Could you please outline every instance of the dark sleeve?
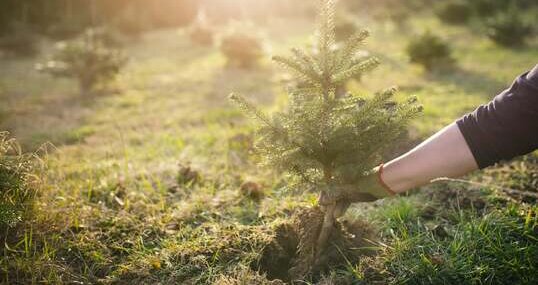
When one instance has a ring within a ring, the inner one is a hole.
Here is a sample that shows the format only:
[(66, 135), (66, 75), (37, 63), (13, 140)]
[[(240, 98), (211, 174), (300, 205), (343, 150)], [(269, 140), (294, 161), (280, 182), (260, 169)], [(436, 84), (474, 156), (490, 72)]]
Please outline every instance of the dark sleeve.
[(479, 167), (484, 168), (503, 160), (507, 160), (517, 156), (529, 153), (538, 148), (538, 64), (532, 70), (518, 77), (509, 88), (498, 95), (489, 103), (480, 106), (474, 111), (457, 120), (457, 124), (467, 143)]

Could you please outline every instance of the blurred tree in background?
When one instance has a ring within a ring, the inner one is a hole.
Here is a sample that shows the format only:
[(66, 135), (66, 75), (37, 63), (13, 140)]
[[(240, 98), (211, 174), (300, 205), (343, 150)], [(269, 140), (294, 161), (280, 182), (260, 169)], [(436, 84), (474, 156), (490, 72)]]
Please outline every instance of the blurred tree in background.
[(209, 17), (216, 22), (225, 22), (232, 19), (242, 19), (247, 18), (261, 20), (283, 15), (296, 16), (300, 14), (309, 7), (314, 7), (313, 3), (306, 1), (278, 0), (260, 0), (255, 2), (247, 0), (157, 0), (151, 1), (141, 0), (3, 0), (0, 12), (0, 36), (12, 33), (12, 23), (21, 23), (30, 27), (41, 33), (59, 37), (66, 37), (74, 35), (90, 26), (116, 26), (120, 29), (134, 32), (145, 29), (187, 25), (196, 18), (198, 11), (202, 8), (207, 11)]
[(438, 3), (435, 7), (435, 12), (440, 19), (445, 22), (451, 24), (465, 24), (469, 19), (471, 17), (472, 11), (468, 2), (461, 0), (454, 1), (443, 1)]
[(44, 33), (57, 30), (59, 25), (67, 26), (71, 29), (80, 31), (89, 26), (104, 25), (111, 24), (121, 18), (125, 18), (125, 12), (130, 11), (131, 20), (135, 23), (144, 19), (153, 27), (161, 27), (183, 25), (187, 24), (195, 17), (199, 1), (191, 0), (161, 0), (155, 1), (133, 0), (49, 0), (45, 1), (39, 0), (3, 0), (2, 7), (0, 11), (0, 34), (11, 33), (10, 25), (14, 22), (22, 23), (32, 27), (38, 31)]
[(121, 50), (111, 48), (110, 38), (105, 32), (88, 28), (79, 38), (65, 42), (61, 42), (57, 45), (56, 50), (50, 61), (44, 64), (36, 66), (38, 70), (45, 72), (57, 77), (72, 77), (78, 80), (81, 95), (87, 95), (93, 90), (98, 83), (103, 83), (112, 79), (117, 75), (126, 62), (126, 59)]
[[(2, 0), (2, 5), (0, 11), (0, 35), (11, 32), (12, 23), (22, 23), (44, 33), (52, 33), (57, 32), (61, 35), (69, 35), (76, 31), (81, 31), (90, 26), (114, 25), (123, 26), (130, 26), (142, 25), (146, 28), (154, 28), (186, 25), (194, 19), (200, 8), (206, 10), (209, 18), (216, 22), (225, 22), (232, 19), (242, 19), (247, 18), (261, 21), (277, 17), (308, 15), (315, 16), (315, 1), (271, 0), (160, 0), (55, 0)], [(425, 0), (340, 0), (349, 11), (356, 12), (364, 12), (376, 17), (395, 18), (400, 19), (421, 11), (431, 9), (435, 4), (454, 2), (450, 0), (441, 1)], [(463, 6), (467, 5), (473, 14), (485, 17), (489, 17), (513, 7), (522, 10), (538, 8), (538, 1), (532, 0), (458, 0)]]
[(451, 49), (447, 42), (440, 37), (434, 34), (430, 31), (427, 31), (422, 34), (412, 39), (407, 46), (406, 51), (411, 62), (419, 64), (423, 66), (428, 71), (438, 70), (449, 67), (454, 64), (454, 60), (451, 54)]

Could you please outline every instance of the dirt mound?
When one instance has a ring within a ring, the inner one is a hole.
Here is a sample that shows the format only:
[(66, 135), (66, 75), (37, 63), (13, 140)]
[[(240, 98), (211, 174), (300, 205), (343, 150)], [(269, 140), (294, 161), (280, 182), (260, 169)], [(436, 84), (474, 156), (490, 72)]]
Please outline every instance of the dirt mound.
[(322, 252), (318, 261), (314, 260), (314, 250), (323, 220), (323, 212), (317, 207), (304, 209), (295, 214), (290, 223), (284, 223), (276, 228), (274, 238), (265, 248), (256, 269), (265, 273), (269, 279), (279, 279), (287, 282), (312, 278), (317, 279), (330, 268), (346, 265), (346, 259), (352, 262), (358, 260), (360, 256), (372, 253), (360, 248), (373, 245), (366, 240), (371, 240), (373, 233), (372, 227), (365, 222), (359, 220), (338, 222), (329, 237), (330, 245)]

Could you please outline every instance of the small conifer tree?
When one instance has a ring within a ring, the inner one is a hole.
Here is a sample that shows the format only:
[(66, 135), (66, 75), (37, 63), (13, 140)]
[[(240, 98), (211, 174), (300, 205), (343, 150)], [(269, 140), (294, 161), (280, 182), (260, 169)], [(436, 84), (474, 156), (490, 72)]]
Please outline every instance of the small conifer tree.
[(188, 30), (188, 34), (192, 42), (199, 45), (204, 46), (209, 46), (213, 44), (215, 31), (208, 22), (206, 15), (204, 10), (200, 10), (196, 19)]
[(427, 71), (431, 71), (449, 67), (455, 63), (454, 59), (451, 55), (451, 50), (449, 45), (443, 39), (429, 31), (427, 31), (410, 41), (406, 49), (411, 62), (422, 65)]
[[(420, 112), (421, 108), (413, 97), (402, 103), (392, 101), (395, 89), (389, 89), (367, 98), (350, 95), (342, 97), (336, 95), (336, 89), (343, 82), (378, 65), (378, 61), (374, 58), (355, 57), (369, 32), (363, 30), (359, 31), (348, 39), (343, 48), (335, 48), (334, 8), (335, 0), (320, 0), (320, 15), (317, 49), (311, 53), (298, 49), (293, 49), (290, 57), (275, 56), (274, 60), (295, 74), (299, 80), (309, 83), (289, 91), (289, 105), (286, 110), (270, 116), (263, 113), (242, 97), (234, 94), (230, 96), (239, 106), (262, 123), (260, 128), (257, 149), (267, 161), (277, 169), (296, 174), (319, 191), (331, 191), (335, 185), (352, 184), (380, 162), (380, 156), (406, 129), (408, 122)], [(333, 227), (335, 207), (325, 207), (325, 218), (319, 234), (314, 256), (318, 256), (326, 245), (329, 234)]]
[(103, 34), (93, 29), (89, 29), (78, 38), (70, 41), (59, 43), (51, 60), (43, 64), (38, 64), (36, 67), (38, 71), (45, 72), (57, 77), (67, 77), (76, 78), (79, 84), (80, 92), (83, 95), (90, 93), (98, 83), (103, 83), (112, 80), (120, 71), (126, 63), (126, 58), (120, 50), (107, 46)]
[(261, 39), (255, 35), (256, 34), (243, 27), (233, 27), (229, 32), (222, 37), (220, 45), (220, 50), (226, 58), (229, 66), (249, 69), (255, 67), (259, 60), (263, 55), (263, 47)]
[(532, 35), (532, 26), (527, 23), (521, 15), (522, 13), (515, 8), (511, 8), (506, 11), (500, 12), (495, 16), (485, 21), (488, 32), (488, 37), (496, 43), (506, 47), (516, 47), (524, 45), (526, 38)]

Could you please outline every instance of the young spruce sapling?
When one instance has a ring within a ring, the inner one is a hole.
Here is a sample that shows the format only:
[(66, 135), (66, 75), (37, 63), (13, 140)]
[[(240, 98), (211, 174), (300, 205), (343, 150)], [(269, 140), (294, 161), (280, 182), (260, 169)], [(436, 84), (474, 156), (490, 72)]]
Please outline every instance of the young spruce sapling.
[[(260, 122), (259, 135), (256, 147), (268, 163), (279, 170), (298, 175), (309, 187), (304, 188), (319, 191), (331, 191), (335, 186), (353, 184), (379, 163), (381, 154), (405, 131), (410, 120), (418, 115), (421, 109), (414, 97), (399, 103), (393, 102), (394, 88), (388, 89), (372, 96), (362, 97), (352, 95), (336, 96), (335, 91), (341, 83), (377, 66), (379, 61), (372, 57), (357, 56), (364, 41), (370, 34), (362, 29), (349, 38), (341, 48), (335, 48), (335, 28), (334, 24), (335, 0), (320, 0), (318, 42), (314, 51), (309, 52), (299, 49), (292, 49), (292, 55), (287, 57), (275, 56), (274, 60), (288, 70), (295, 74), (298, 80), (308, 83), (289, 91), (289, 106), (284, 110), (271, 115), (266, 115), (240, 95), (233, 94), (229, 97), (246, 112)], [(317, 242), (312, 251), (314, 263), (327, 245), (327, 241), (335, 223), (335, 206), (328, 206), (323, 209), (325, 217), (318, 236)]]

